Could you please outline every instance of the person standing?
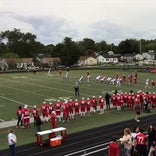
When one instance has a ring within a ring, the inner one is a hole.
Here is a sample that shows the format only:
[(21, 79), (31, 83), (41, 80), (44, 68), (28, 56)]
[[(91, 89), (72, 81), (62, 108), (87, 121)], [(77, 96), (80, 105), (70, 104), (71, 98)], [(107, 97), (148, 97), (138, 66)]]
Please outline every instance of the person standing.
[(36, 136), (38, 131), (39, 133), (41, 130), (41, 126), (43, 123), (39, 115), (37, 115), (36, 120), (36, 133), (35, 137)]
[(78, 82), (75, 82), (74, 87), (75, 92), (75, 96), (79, 96), (79, 86)]
[(17, 112), (17, 116), (18, 120), (17, 121), (17, 126), (15, 127), (19, 128), (19, 125), (21, 128), (22, 124), (22, 115), (23, 111), (22, 106), (19, 106)]
[(110, 100), (111, 96), (107, 93), (106, 92), (105, 98), (106, 104), (106, 108), (109, 109), (110, 109)]
[(140, 133), (136, 135), (135, 142), (135, 147), (138, 152), (139, 156), (147, 156), (147, 137), (144, 133), (143, 135), (143, 130), (140, 129)]
[(14, 134), (12, 129), (9, 129), (8, 134), (8, 142), (10, 154), (10, 156), (15, 156), (15, 146), (17, 142), (17, 139), (15, 134)]
[(125, 128), (124, 130), (124, 134), (122, 138), (120, 138), (121, 144), (125, 145), (124, 146), (124, 152), (123, 150), (124, 156), (131, 156), (132, 145), (132, 141), (131, 132), (129, 128)]
[(32, 113), (34, 120), (34, 126), (36, 126), (36, 121), (39, 111), (37, 107), (36, 106), (35, 104), (34, 107), (32, 111)]
[(120, 148), (117, 142), (117, 137), (115, 136), (113, 136), (112, 141), (109, 145), (108, 152), (108, 156), (120, 156)]

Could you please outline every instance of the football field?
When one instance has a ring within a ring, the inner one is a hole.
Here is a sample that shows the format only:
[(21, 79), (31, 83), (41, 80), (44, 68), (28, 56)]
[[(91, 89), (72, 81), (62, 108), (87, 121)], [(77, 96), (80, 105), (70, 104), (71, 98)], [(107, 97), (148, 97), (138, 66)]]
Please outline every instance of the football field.
[[(149, 73), (138, 72), (138, 83), (136, 86), (135, 84), (129, 85), (127, 81), (118, 88), (112, 85), (105, 82), (103, 84), (95, 82), (98, 75), (102, 75), (106, 77), (110, 77), (114, 78), (117, 72), (121, 78), (124, 73), (127, 76), (135, 71), (129, 70), (125, 71), (113, 70), (89, 70), (91, 77), (91, 84), (92, 85), (88, 86), (86, 80), (86, 70), (70, 70), (69, 75), (69, 79), (65, 78), (66, 71), (64, 71), (60, 77), (57, 71), (50, 74), (52, 75), (47, 76), (47, 72), (37, 72), (36, 74), (28, 72), (26, 73), (10, 73), (0, 74), (0, 121), (7, 121), (16, 119), (16, 111), (19, 105), (25, 106), (25, 104), (29, 105), (30, 109), (34, 105), (40, 106), (40, 104), (44, 101), (50, 102), (54, 102), (59, 99), (62, 100), (67, 99), (71, 99), (75, 100), (76, 98), (79, 99), (83, 97), (87, 98), (88, 97), (96, 96), (97, 97), (101, 95), (104, 96), (106, 92), (112, 93), (115, 89), (119, 90), (123, 92), (129, 92), (131, 89), (135, 92), (139, 90), (146, 92), (148, 91), (153, 92), (155, 91), (155, 88), (151, 88), (145, 89), (145, 82), (148, 77), (151, 80), (155, 80), (156, 78), (155, 74)], [(80, 96), (74, 96), (74, 84), (81, 76), (85, 76), (80, 86)]]

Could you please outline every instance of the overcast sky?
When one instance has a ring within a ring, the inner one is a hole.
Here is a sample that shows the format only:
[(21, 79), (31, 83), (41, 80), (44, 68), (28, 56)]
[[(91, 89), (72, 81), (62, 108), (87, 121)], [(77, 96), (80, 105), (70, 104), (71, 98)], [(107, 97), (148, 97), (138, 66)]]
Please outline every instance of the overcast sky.
[(45, 44), (56, 44), (62, 42), (65, 37), (71, 37), (75, 41), (79, 41), (84, 39), (82, 38), (90, 38), (98, 42), (104, 40), (108, 43), (113, 43), (118, 44), (122, 40), (130, 38), (134, 38), (138, 39), (142, 38), (147, 39), (156, 39), (156, 0), (0, 0), (0, 31), (11, 30), (15, 28), (21, 29), (22, 32), (30, 32), (37, 35), (37, 40)]

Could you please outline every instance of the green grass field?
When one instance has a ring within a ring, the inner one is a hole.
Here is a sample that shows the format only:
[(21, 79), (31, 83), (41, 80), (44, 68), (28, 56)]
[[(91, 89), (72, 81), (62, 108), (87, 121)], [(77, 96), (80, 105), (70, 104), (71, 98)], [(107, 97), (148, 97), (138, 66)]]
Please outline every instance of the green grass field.
[[(107, 92), (111, 93), (111, 92), (117, 88), (113, 85), (96, 83), (95, 79), (98, 74), (102, 75), (114, 77), (117, 72), (121, 75), (124, 74), (128, 76), (129, 74), (135, 72), (131, 70), (124, 71), (112, 70), (90, 70), (91, 78), (91, 86), (86, 86), (86, 80), (84, 80), (84, 84), (80, 86), (80, 96), (75, 98), (74, 94), (74, 90), (73, 86), (75, 81), (77, 81), (81, 75), (86, 76), (86, 70), (71, 70), (69, 74), (69, 80), (65, 80), (64, 76), (65, 70), (60, 78), (57, 71), (54, 76), (47, 76), (47, 72), (38, 72), (37, 74), (29, 73), (18, 73), (0, 74), (0, 120), (8, 121), (16, 119), (16, 111), (19, 105), (28, 104), (30, 107), (36, 104), (39, 108), (41, 103), (45, 100), (48, 102), (57, 100), (58, 99), (72, 98), (73, 99), (84, 97), (89, 97), (103, 95)], [(59, 123), (60, 126), (66, 126), (68, 133), (72, 133), (88, 129), (105, 125), (130, 119), (133, 119), (135, 114), (133, 110), (129, 111), (119, 112), (113, 110), (111, 111), (107, 111), (102, 115), (98, 115), (87, 117), (84, 119), (80, 118), (65, 124)], [(138, 72), (139, 80), (138, 85), (130, 85), (127, 83), (122, 85), (118, 90), (129, 92), (131, 89), (135, 92), (139, 90), (146, 91), (154, 92), (156, 90), (151, 88), (145, 90), (145, 81), (147, 78), (155, 80), (156, 79), (156, 75), (151, 73), (144, 73)], [(18, 138), (18, 145), (26, 144), (35, 141), (34, 133), (35, 133), (33, 126), (29, 129), (16, 129), (14, 128)], [(0, 145), (1, 149), (7, 148), (6, 135), (7, 137), (7, 129), (0, 129), (1, 142), (6, 143)], [(41, 129), (49, 129), (51, 125), (44, 125)], [(143, 116), (148, 114), (144, 113)], [(155, 111), (151, 112), (155, 114)]]
[[(36, 105), (39, 106), (45, 99), (49, 102), (58, 99), (70, 98), (75, 99), (73, 86), (75, 81), (77, 81), (81, 75), (86, 76), (86, 70), (79, 71), (70, 71), (69, 80), (65, 80), (64, 75), (60, 78), (56, 72), (54, 76), (47, 76), (47, 72), (38, 72), (36, 75), (32, 73), (25, 73), (1, 74), (0, 77), (0, 119), (6, 121), (16, 119), (16, 110), (20, 104), (21, 105), (27, 104), (30, 106)], [(105, 84), (99, 84), (95, 83), (95, 78), (98, 74), (105, 75), (106, 77), (110, 76), (114, 77), (117, 71), (121, 76), (123, 74), (128, 75), (134, 71), (130, 71), (102, 70), (90, 70), (91, 76), (91, 86), (87, 86), (84, 79), (84, 85), (80, 86), (80, 94), (79, 98), (84, 97), (89, 97), (103, 95), (107, 92), (111, 92), (111, 91), (116, 89), (116, 87), (111, 85)], [(128, 92), (132, 89), (134, 92), (138, 90), (149, 91), (153, 91), (156, 89), (147, 89), (145, 90), (144, 86), (146, 78), (155, 79), (155, 74), (147, 73), (139, 73), (139, 81), (138, 85), (131, 85), (125, 84), (120, 87), (119, 90)], [(65, 70), (64, 72), (63, 74), (65, 74)]]

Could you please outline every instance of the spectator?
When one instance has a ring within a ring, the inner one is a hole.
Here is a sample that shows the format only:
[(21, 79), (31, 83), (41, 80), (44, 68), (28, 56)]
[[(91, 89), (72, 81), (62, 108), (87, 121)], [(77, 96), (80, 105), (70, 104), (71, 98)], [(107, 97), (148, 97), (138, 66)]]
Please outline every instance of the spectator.
[(108, 156), (120, 156), (120, 148), (118, 144), (118, 141), (116, 136), (113, 136), (112, 141), (109, 145), (108, 152)]
[(140, 131), (140, 127), (136, 126), (135, 125), (133, 132), (131, 134), (132, 141), (132, 145), (131, 156), (136, 156), (137, 154), (137, 150), (135, 148), (135, 139), (138, 133), (139, 135)]
[(10, 156), (15, 156), (15, 146), (17, 142), (17, 140), (16, 135), (12, 132), (14, 131), (10, 129), (8, 132), (8, 142), (10, 154)]
[(140, 133), (136, 135), (135, 142), (135, 147), (137, 151), (139, 156), (147, 156), (147, 137), (144, 133), (143, 135), (143, 130), (140, 129)]
[(154, 125), (149, 125), (148, 130), (148, 151), (150, 154), (152, 149), (153, 150), (154, 145), (155, 147), (156, 136), (156, 132), (153, 126)]
[(132, 143), (131, 132), (129, 128), (125, 128), (124, 130), (124, 134), (122, 138), (120, 138), (121, 143), (124, 145), (124, 156), (131, 156)]

